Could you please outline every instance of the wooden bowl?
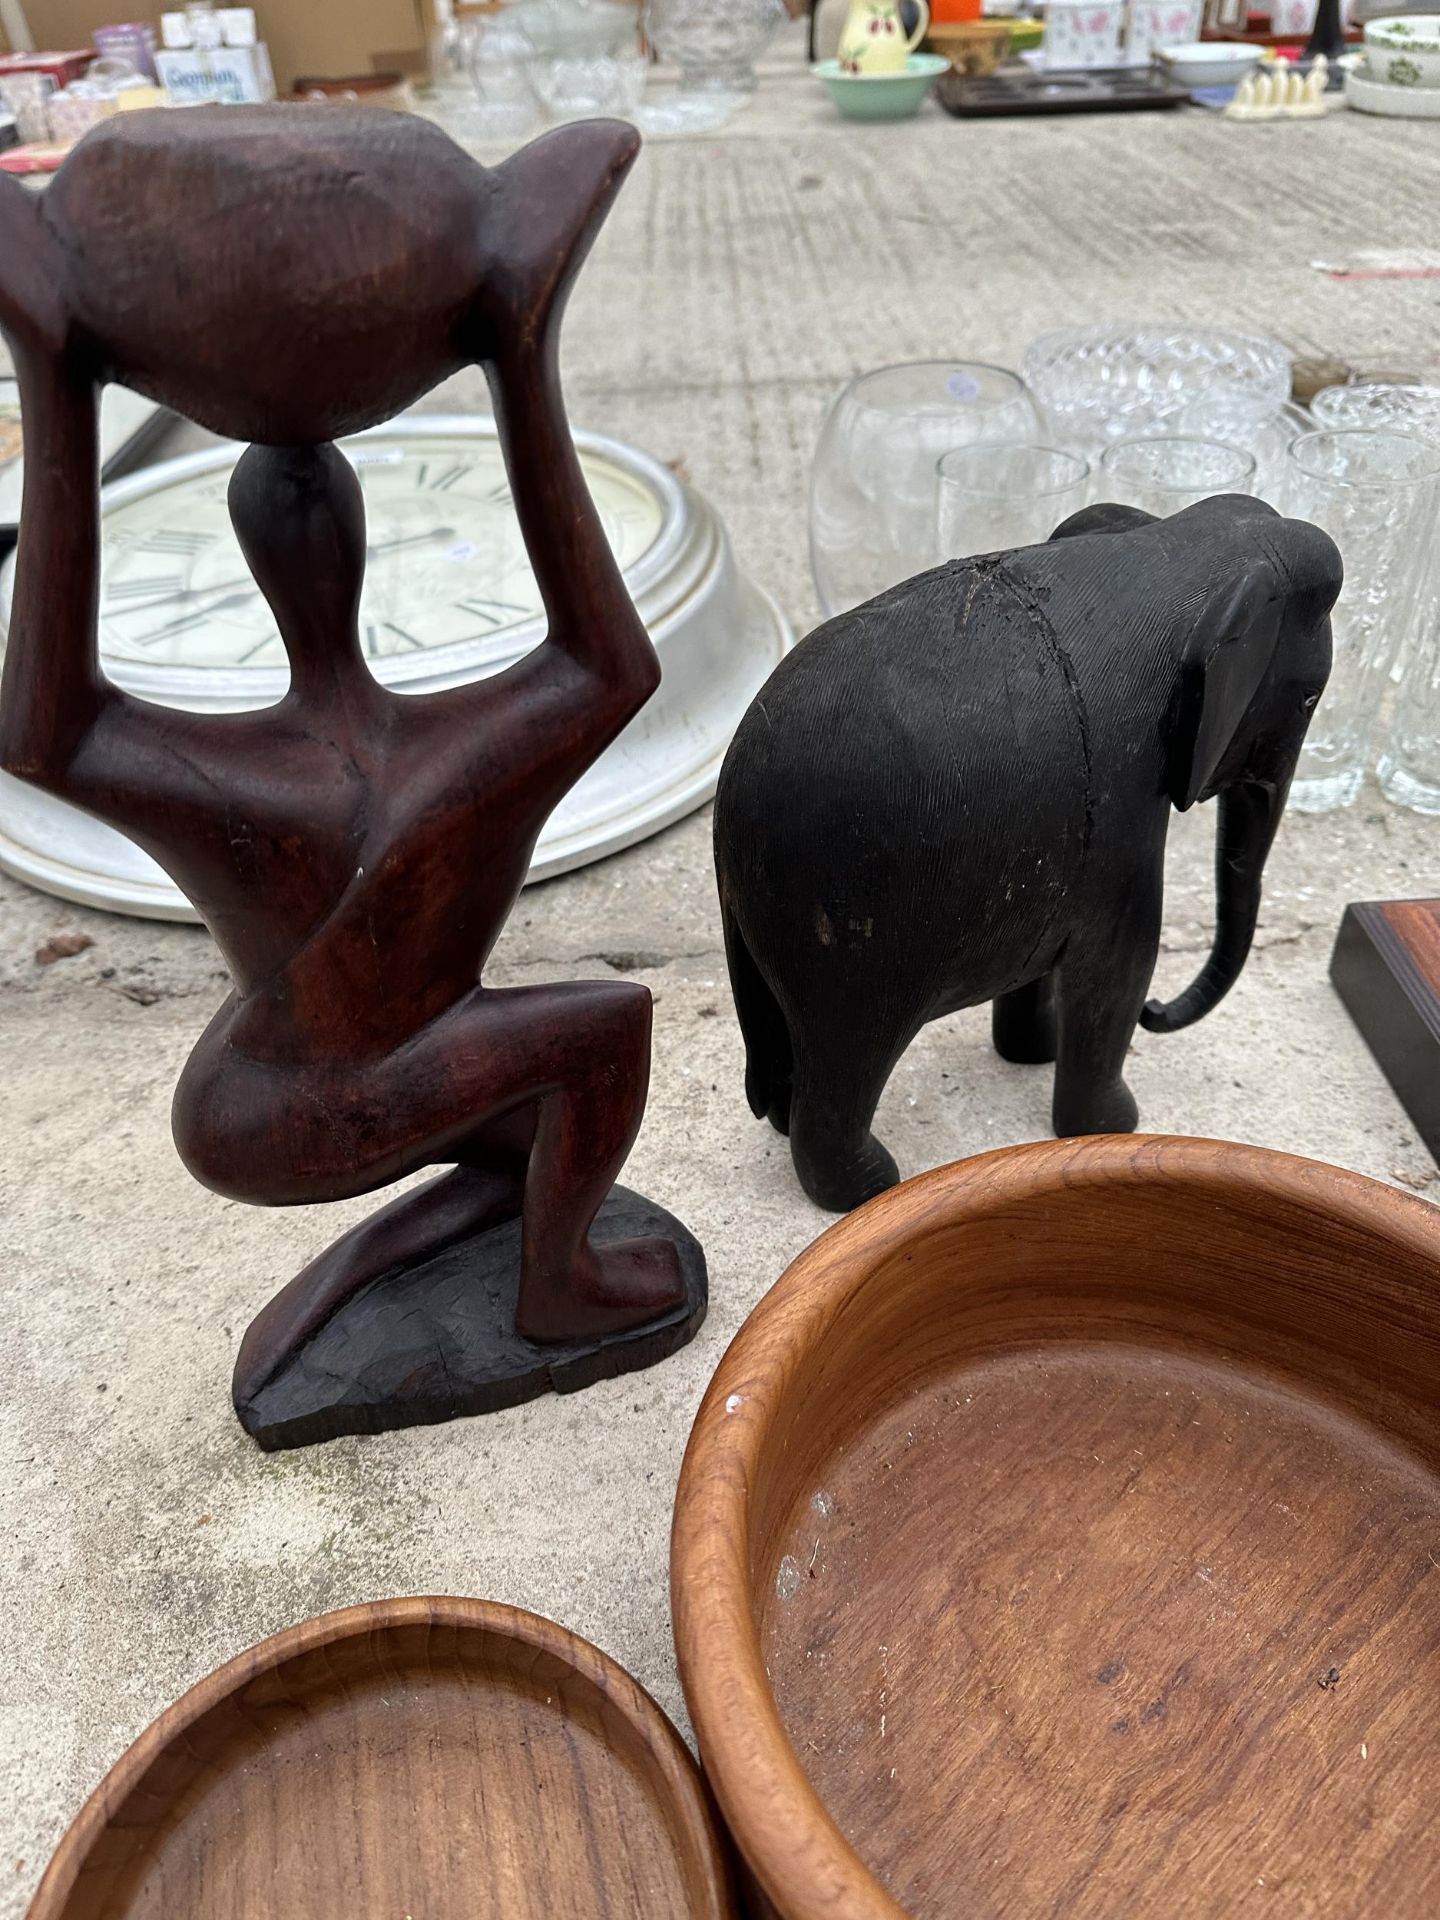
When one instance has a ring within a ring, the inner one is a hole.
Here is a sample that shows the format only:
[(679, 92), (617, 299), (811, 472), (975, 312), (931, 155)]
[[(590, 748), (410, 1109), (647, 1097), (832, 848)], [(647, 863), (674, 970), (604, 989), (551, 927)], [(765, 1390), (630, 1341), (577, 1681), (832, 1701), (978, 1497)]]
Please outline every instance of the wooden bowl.
[(1003, 19), (979, 19), (949, 24), (932, 23), (923, 43), (932, 51), (949, 59), (955, 69), (971, 77), (983, 77), (997, 70), (1008, 56), (1011, 42), (1011, 23)]
[(1246, 1147), (1139, 1137), (1048, 1143), (967, 1161), (900, 1186), (835, 1226), (792, 1266), (739, 1332), (704, 1399), (683, 1466), (674, 1529), (673, 1600), (681, 1671), (708, 1777), (758, 1883), (783, 1920), (1212, 1920), (1244, 1914), (1418, 1920), (1440, 1913), (1440, 1714), (1440, 1216), (1426, 1203), (1338, 1169)]
[(485, 1920), (732, 1920), (736, 1912), (724, 1850), (695, 1765), (666, 1717), (634, 1680), (592, 1646), (549, 1621), (499, 1605), (459, 1599), (400, 1599), (328, 1614), (271, 1638), (202, 1681), (140, 1736), (85, 1805), (43, 1878), (28, 1920)]

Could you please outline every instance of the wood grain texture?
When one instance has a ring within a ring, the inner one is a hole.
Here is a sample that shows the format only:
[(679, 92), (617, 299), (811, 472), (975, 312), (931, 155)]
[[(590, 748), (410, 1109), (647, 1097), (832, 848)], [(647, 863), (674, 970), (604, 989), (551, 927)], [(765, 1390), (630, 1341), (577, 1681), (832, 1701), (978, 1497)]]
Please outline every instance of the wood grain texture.
[(1440, 1219), (1428, 1204), (1340, 1170), (1243, 1146), (1137, 1137), (1027, 1147), (941, 1169), (882, 1197), (830, 1231), (790, 1269), (742, 1329), (708, 1391), (687, 1450), (674, 1521), (672, 1598), (681, 1671), (706, 1770), (737, 1840), (779, 1920), (1035, 1920), (1108, 1920), (1117, 1913), (1208, 1920), (1269, 1903), (1288, 1914), (1428, 1916), (1440, 1902), (1440, 1848), (1431, 1809), (1440, 1657)]
[[(1341, 558), (1327, 535), (1249, 498), (1214, 498), (1165, 520), (1115, 504), (1077, 513), (1040, 546), (949, 562), (824, 623), (775, 670), (744, 716), (722, 766), (713, 814), (716, 869), (732, 991), (745, 1042), (749, 1106), (789, 1139), (796, 1175), (816, 1204), (843, 1212), (895, 1183), (898, 1165), (871, 1125), (894, 1066), (925, 1024), (989, 1001), (996, 1049), (1007, 1061), (1055, 1065), (1052, 1119), (1057, 1135), (1133, 1131), (1139, 1110), (1123, 1072), (1137, 1024), (1169, 1034), (1207, 1015), (1238, 980), (1253, 941), (1267, 860), (1311, 715), (1330, 673), (1330, 610), (1341, 588)], [(1172, 811), (1217, 799), (1215, 941), (1194, 982), (1172, 1002), (1146, 1001), (1160, 944), (1166, 843)]]
[(31, 1920), (382, 1920), (733, 1920), (737, 1913), (725, 1845), (693, 1761), (669, 1722), (638, 1684), (594, 1647), (547, 1620), (490, 1602), (410, 1598), (360, 1606), (306, 1622), (252, 1649), (200, 1683), (147, 1730), (94, 1792), (55, 1856), (30, 1907)]
[(1440, 1156), (1440, 900), (1355, 903), (1346, 908), (1329, 966), (1331, 981), (1432, 1156)]
[[(273, 1301), (246, 1336), (234, 1387), (241, 1415), (337, 1314), (389, 1315), (389, 1284), (432, 1256), (523, 1217), (515, 1328), (527, 1343), (601, 1348), (620, 1373), (668, 1350), (643, 1334), (701, 1317), (673, 1242), (660, 1236), (596, 1248), (586, 1236), (637, 1135), (648, 1089), (651, 1002), (646, 989), (621, 981), (488, 990), (480, 976), (519, 891), (545, 818), (656, 689), (660, 668), (587, 492), (559, 392), (559, 328), (570, 286), (639, 148), (633, 128), (601, 121), (558, 131), (488, 171), (425, 121), (329, 106), (122, 116), (84, 139), (41, 201), (0, 179), (0, 320), (17, 364), (31, 455), (0, 713), (0, 767), (116, 825), (154, 857), (195, 904), (228, 962), (235, 986), (186, 1063), (173, 1103), (176, 1146), (196, 1177), (227, 1197), (274, 1206), (355, 1198), (434, 1164), (455, 1169), (351, 1232)], [(132, 697), (106, 680), (98, 660), (97, 388), (107, 379), (133, 386), (216, 431), (252, 440), (231, 481), (230, 510), (246, 561), (275, 616), (292, 672), (285, 699), (259, 713), (186, 714)], [(382, 688), (368, 670), (357, 627), (367, 539), (360, 483), (332, 439), (387, 417), (471, 361), (490, 381), (516, 512), (548, 613), (547, 639), (508, 670), (476, 684), (412, 698)], [(356, 1388), (397, 1425), (409, 1411), (403, 1384)], [(488, 1406), (517, 1398), (500, 1379)]]

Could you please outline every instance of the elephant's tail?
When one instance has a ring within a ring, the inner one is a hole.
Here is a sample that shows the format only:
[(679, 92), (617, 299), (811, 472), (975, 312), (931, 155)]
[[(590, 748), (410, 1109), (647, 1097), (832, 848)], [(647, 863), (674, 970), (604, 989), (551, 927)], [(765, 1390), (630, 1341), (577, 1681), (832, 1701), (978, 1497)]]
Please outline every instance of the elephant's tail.
[(749, 1105), (757, 1117), (767, 1118), (782, 1136), (789, 1132), (794, 1059), (792, 1038), (782, 1008), (761, 972), (728, 905), (722, 900), (724, 941), (733, 997), (747, 1053), (746, 1092)]

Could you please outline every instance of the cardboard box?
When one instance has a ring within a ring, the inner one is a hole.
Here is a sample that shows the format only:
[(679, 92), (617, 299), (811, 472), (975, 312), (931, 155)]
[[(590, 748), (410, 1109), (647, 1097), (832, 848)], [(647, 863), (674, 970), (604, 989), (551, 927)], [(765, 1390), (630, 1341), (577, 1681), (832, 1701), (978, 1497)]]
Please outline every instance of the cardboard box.
[[(337, 77), (392, 70), (413, 76), (428, 73), (431, 11), (430, 0), (255, 0), (259, 39), (268, 45), (277, 85), (282, 95), (290, 92), (297, 76)], [(160, 5), (152, 9), (136, 0), (20, 0), (36, 45), (73, 47), (88, 44), (95, 28), (134, 18), (159, 18)]]
[(156, 71), (172, 105), (265, 103), (275, 98), (275, 87), (264, 43), (252, 47), (158, 51), (155, 56)]

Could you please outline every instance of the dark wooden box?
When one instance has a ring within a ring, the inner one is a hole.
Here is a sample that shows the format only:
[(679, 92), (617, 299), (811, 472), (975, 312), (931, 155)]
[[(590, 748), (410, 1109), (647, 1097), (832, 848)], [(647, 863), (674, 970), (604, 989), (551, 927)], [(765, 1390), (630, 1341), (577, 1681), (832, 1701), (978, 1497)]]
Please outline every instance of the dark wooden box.
[(1431, 1155), (1440, 1160), (1440, 899), (1350, 904), (1345, 912), (1331, 960), (1331, 980)]

